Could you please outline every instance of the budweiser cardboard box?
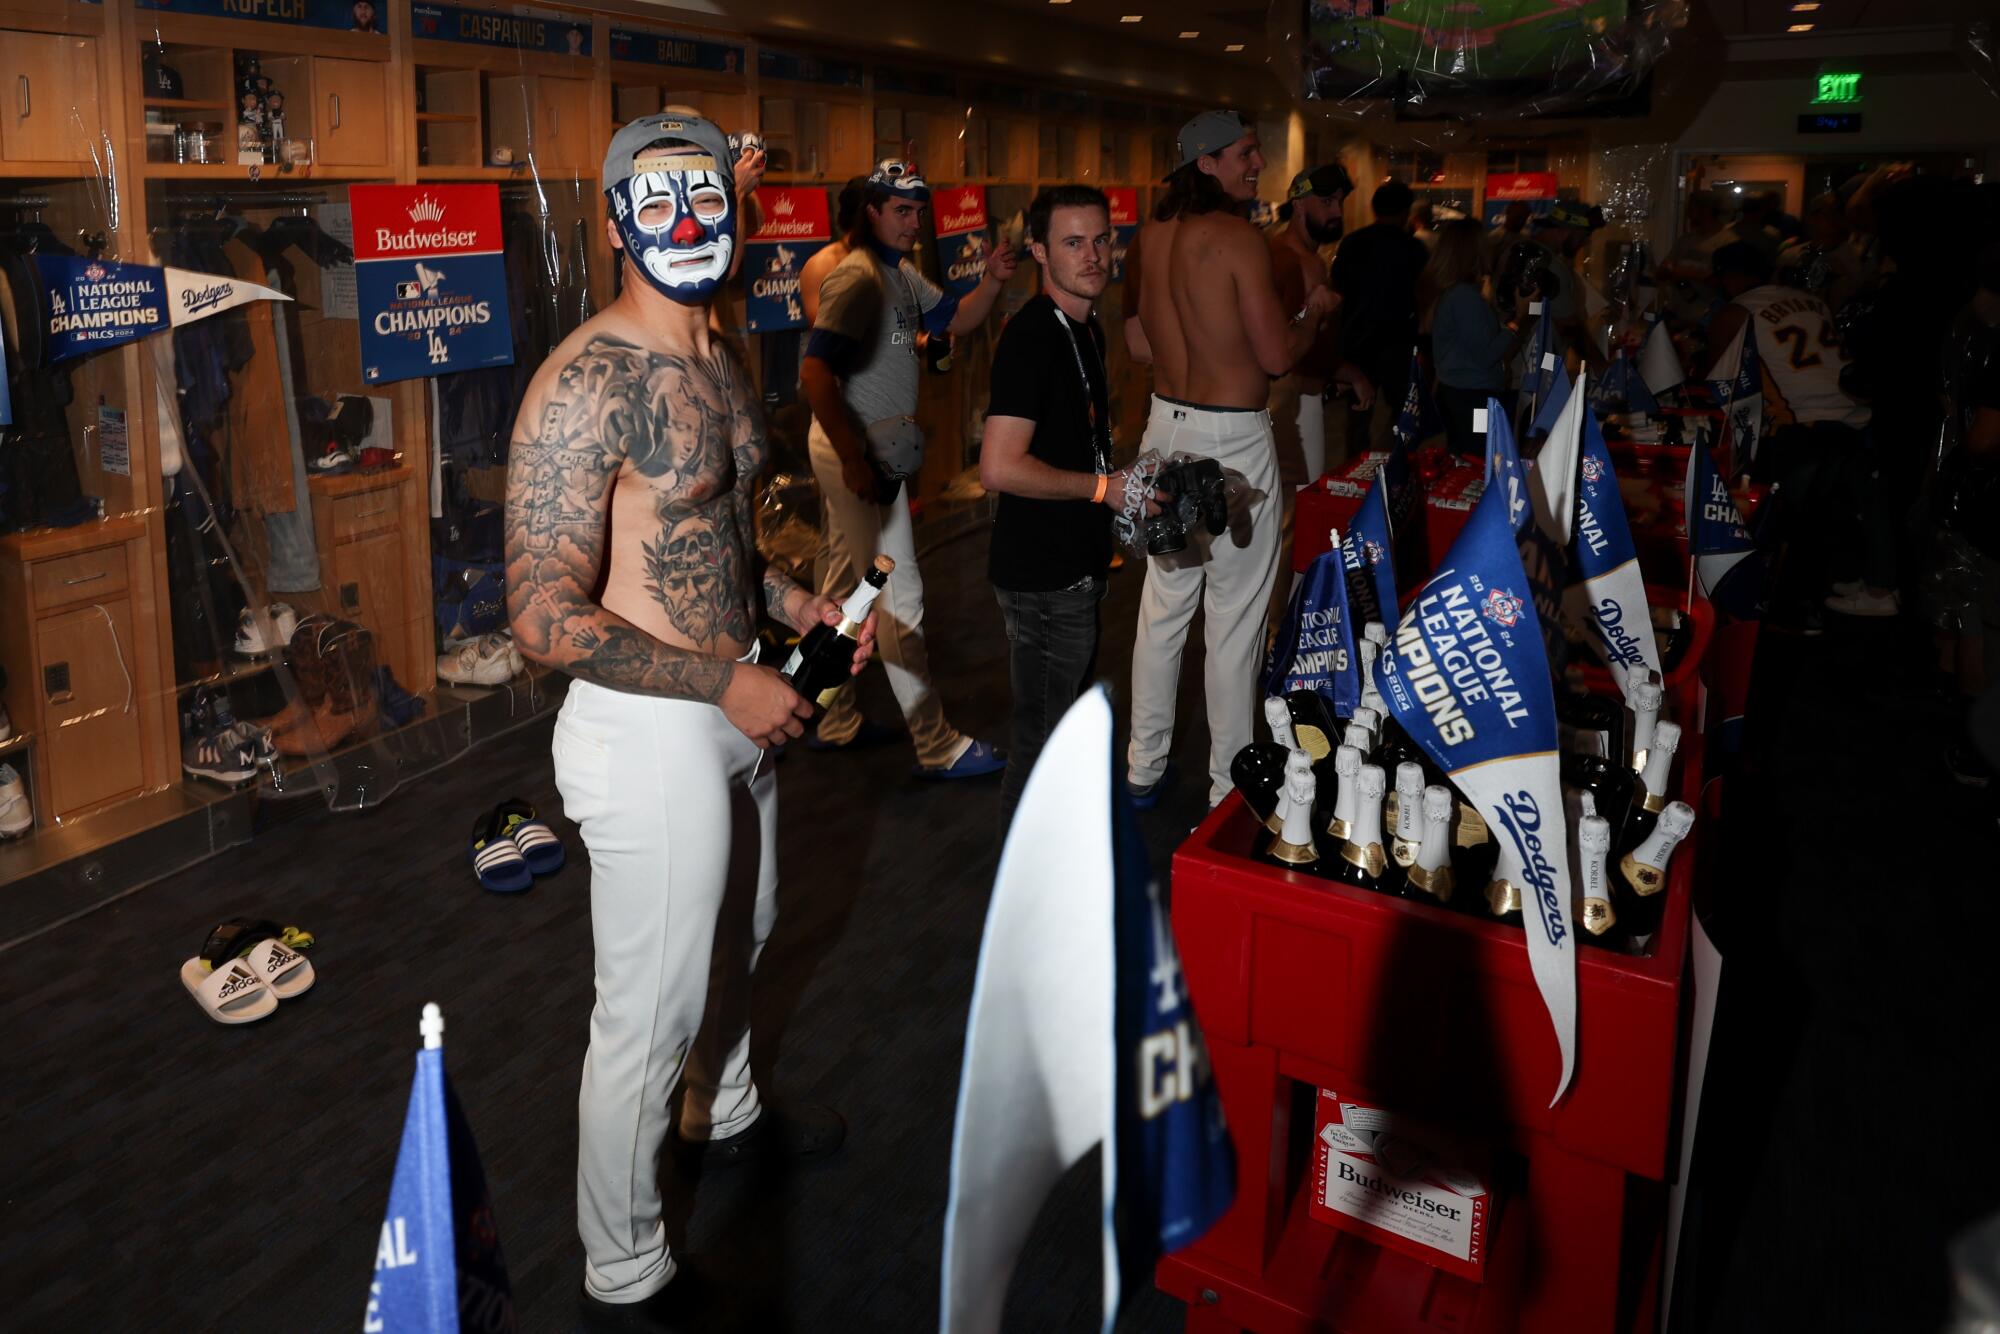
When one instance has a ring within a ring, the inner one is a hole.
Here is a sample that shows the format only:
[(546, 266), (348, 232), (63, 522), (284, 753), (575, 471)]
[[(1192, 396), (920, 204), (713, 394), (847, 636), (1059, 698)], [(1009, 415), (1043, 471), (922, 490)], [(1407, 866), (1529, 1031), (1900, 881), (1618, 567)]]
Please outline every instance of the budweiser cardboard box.
[(1315, 1124), (1315, 1172), (1309, 1210), (1317, 1219), (1471, 1281), (1483, 1281), (1493, 1214), (1490, 1162), (1451, 1139), (1387, 1111), (1340, 1098), (1333, 1089), (1318, 1090)]

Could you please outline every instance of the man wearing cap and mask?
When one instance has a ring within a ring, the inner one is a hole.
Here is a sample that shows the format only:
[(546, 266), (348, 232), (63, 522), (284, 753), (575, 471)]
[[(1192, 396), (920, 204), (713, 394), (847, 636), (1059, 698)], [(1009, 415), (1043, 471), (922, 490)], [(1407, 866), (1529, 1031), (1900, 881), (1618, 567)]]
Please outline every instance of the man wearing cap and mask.
[(1603, 225), (1601, 212), (1591, 205), (1572, 201), (1558, 201), (1546, 213), (1536, 216), (1530, 224), (1530, 242), (1546, 251), (1550, 260), (1548, 267), (1557, 287), (1545, 305), (1543, 315), (1552, 321), (1557, 336), (1556, 343), (1562, 350), (1575, 349), (1594, 375), (1602, 372), (1606, 365), (1602, 350), (1586, 327), (1578, 277), (1573, 266), (1577, 256), (1587, 249), (1592, 232)]
[[(602, 171), (610, 242), (624, 264), (621, 296), (562, 342), (529, 383), (511, 444), (505, 525), (509, 619), (521, 652), (574, 678), (553, 734), (555, 780), (589, 850), (596, 996), (579, 1100), (578, 1221), (586, 1255), (582, 1302), (592, 1325), (664, 1329), (693, 1295), (666, 1243), (656, 1162), (669, 1130), (671, 1089), (685, 1079), (678, 1135), (710, 1172), (776, 1149), (802, 1156), (833, 1151), (845, 1135), (838, 1113), (801, 1104), (781, 1112), (762, 1102), (749, 1074), (749, 976), (776, 915), (776, 791), (766, 749), (800, 733), (811, 708), (757, 652), (757, 601), (796, 631), (839, 622), (839, 608), (772, 571), (757, 580), (751, 489), (768, 451), (745, 368), (710, 328), (709, 309), (737, 254), (738, 204), (728, 143), (716, 125), (695, 117), (659, 114), (628, 124), (614, 136)], [(873, 652), (872, 616), (854, 670)]]
[(1136, 247), (1146, 258), (1136, 278), (1140, 306), (1136, 325), (1128, 319), (1127, 337), (1134, 356), (1154, 367), (1154, 392), (1143, 446), (1165, 458), (1184, 453), (1213, 459), (1234, 475), (1228, 530), (1218, 537), (1193, 529), (1185, 552), (1149, 559), (1134, 651), (1128, 785), (1141, 808), (1156, 805), (1166, 785), (1182, 651), (1195, 610), (1205, 613), (1205, 696), (1211, 729), (1209, 802), (1216, 803), (1230, 790), (1229, 762), (1251, 738), (1257, 670), (1264, 648), (1265, 612), (1279, 571), (1282, 489), (1267, 404), (1270, 378), (1289, 373), (1307, 351), (1336, 300), (1325, 286), (1314, 287), (1298, 308), (1280, 301), (1268, 242), (1241, 215), (1254, 198), (1263, 161), (1255, 131), (1232, 111), (1202, 113), (1182, 127), (1177, 142), (1177, 166)]
[[(923, 438), (915, 419), (919, 389), (918, 333), (962, 335), (980, 328), (1016, 266), (1016, 255), (1006, 247), (990, 254), (980, 286), (963, 298), (946, 295), (911, 263), (931, 193), (912, 164), (890, 159), (876, 168), (848, 239), (851, 252), (825, 279), (799, 377), (813, 411), (808, 450), (827, 516), (828, 551), (820, 573), (820, 589), (829, 596), (845, 597), (878, 554), (893, 557), (896, 569), (876, 603), (882, 617), (882, 658), (914, 744), (917, 776), (940, 780), (1000, 774), (1006, 763), (995, 748), (952, 729), (932, 685), (923, 633), (923, 585), (917, 562), (908, 492), (922, 460)], [(811, 743), (814, 749), (844, 749), (895, 735), (864, 721), (851, 690), (843, 690), (827, 710)]]

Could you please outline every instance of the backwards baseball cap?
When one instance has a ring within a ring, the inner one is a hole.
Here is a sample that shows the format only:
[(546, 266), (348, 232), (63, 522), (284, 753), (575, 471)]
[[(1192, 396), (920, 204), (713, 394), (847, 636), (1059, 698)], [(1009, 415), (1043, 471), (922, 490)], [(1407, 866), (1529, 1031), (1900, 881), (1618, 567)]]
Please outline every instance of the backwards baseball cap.
[(615, 133), (604, 160), (601, 187), (608, 191), (627, 182), (636, 174), (657, 169), (656, 160), (668, 154), (651, 146), (662, 140), (674, 140), (694, 146), (697, 157), (704, 155), (710, 160), (691, 162), (676, 151), (674, 169), (707, 170), (723, 177), (733, 192), (735, 185), (733, 172), (736, 155), (730, 152), (727, 136), (712, 122), (699, 117), (676, 114), (661, 114), (641, 118), (626, 125)]
[(1337, 163), (1320, 166), (1297, 174), (1292, 180), (1286, 198), (1294, 201), (1309, 195), (1324, 199), (1351, 193), (1353, 188), (1352, 180), (1345, 168)]
[(919, 174), (915, 163), (897, 159), (886, 159), (878, 163), (868, 179), (868, 194), (871, 199), (899, 198), (910, 199), (920, 203), (928, 203), (931, 196), (928, 186)]
[(1249, 127), (1237, 112), (1217, 110), (1200, 113), (1182, 126), (1177, 136), (1175, 170), (1185, 167), (1203, 156), (1218, 153), (1243, 137)]

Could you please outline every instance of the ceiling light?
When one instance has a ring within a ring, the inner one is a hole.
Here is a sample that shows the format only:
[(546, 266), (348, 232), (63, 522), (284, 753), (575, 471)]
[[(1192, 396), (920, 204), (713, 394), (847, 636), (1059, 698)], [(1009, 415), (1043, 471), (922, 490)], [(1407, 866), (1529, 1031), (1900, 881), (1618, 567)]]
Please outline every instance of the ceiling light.
[(1794, 34), (1808, 32), (1814, 30), (1815, 24), (1809, 22), (1789, 25), (1786, 32)]
[(1180, 39), (1192, 39), (1197, 38), (1201, 35), (1198, 30), (1184, 30), (1179, 33)]
[(1244, 50), (1244, 44), (1240, 43), (1229, 44), (1224, 47), (1226, 52), (1240, 52)]
[(1133, 14), (1122, 15), (1119, 22), (1128, 24), (1141, 22), (1143, 15)]
[(1795, 13), (1809, 13), (1818, 11), (1821, 7), (1819, 0), (1806, 0), (1806, 2), (1790, 4), (1790, 10)]

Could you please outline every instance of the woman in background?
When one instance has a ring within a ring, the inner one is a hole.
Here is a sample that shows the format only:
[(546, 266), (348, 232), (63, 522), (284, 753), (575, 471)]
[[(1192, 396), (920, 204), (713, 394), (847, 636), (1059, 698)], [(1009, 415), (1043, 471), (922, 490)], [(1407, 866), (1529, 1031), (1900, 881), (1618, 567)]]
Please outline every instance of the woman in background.
[(1474, 428), (1474, 410), (1485, 407), (1489, 398), (1498, 398), (1503, 411), (1512, 412), (1513, 394), (1507, 387), (1507, 363), (1523, 342), (1521, 309), (1503, 326), (1481, 290), (1486, 233), (1477, 221), (1460, 218), (1438, 228), (1436, 245), (1418, 283), (1418, 306), (1422, 332), (1429, 335), (1438, 383), (1437, 401), (1445, 418), (1448, 444), (1454, 453), (1477, 458), (1483, 455), (1483, 441)]

